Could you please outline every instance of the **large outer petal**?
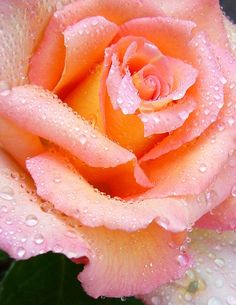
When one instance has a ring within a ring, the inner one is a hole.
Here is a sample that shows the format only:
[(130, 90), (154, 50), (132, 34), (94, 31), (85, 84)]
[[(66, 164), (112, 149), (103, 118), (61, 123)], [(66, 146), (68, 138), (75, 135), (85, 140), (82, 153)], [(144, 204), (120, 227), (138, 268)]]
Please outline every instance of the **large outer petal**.
[(151, 181), (157, 186), (155, 187), (157, 196), (165, 197), (175, 195), (183, 195), (198, 194), (206, 189), (216, 176), (218, 175), (228, 159), (229, 152), (235, 148), (235, 131), (226, 129), (227, 130), (220, 131), (221, 125), (218, 126), (213, 126), (193, 142), (187, 144), (176, 150), (174, 150), (154, 160), (143, 163), (142, 167)]
[[(159, 9), (158, 5), (154, 1), (148, 0), (144, 2), (142, 6), (137, 5), (137, 2), (132, 0), (128, 2), (124, 0), (114, 1), (104, 0), (100, 1), (98, 0), (80, 1), (80, 0), (71, 4), (56, 12), (51, 19), (44, 34), (43, 38), (32, 59), (29, 73), (31, 81), (35, 84), (41, 85), (48, 89), (53, 89), (60, 77), (63, 70), (65, 55), (64, 40), (62, 32), (70, 25), (72, 25), (85, 18), (93, 16), (103, 16), (109, 20), (119, 24), (127, 20), (138, 17), (147, 16), (156, 16), (162, 14)], [(53, 71), (53, 73), (46, 74), (45, 71)]]
[(179, 248), (184, 236), (171, 234), (155, 224), (151, 224), (147, 229), (129, 233), (123, 231), (109, 230), (104, 228), (90, 229), (85, 230), (85, 236), (89, 241), (92, 248), (95, 249), (95, 256), (79, 276), (85, 290), (94, 297), (102, 295), (114, 297), (128, 296), (132, 296), (138, 293), (148, 293), (156, 287), (168, 282), (172, 279), (180, 278), (191, 265), (191, 260), (186, 254), (184, 257), (184, 264), (180, 264), (178, 260), (181, 255)]
[[(49, 204), (34, 195), (34, 189), (28, 179), (23, 179), (22, 172), (3, 151), (0, 151), (0, 208), (1, 212), (0, 239), (0, 247), (16, 259), (24, 259), (50, 251), (63, 253), (74, 261), (81, 262), (80, 258), (87, 257), (89, 262), (79, 277), (86, 291), (94, 297), (102, 296), (109, 296), (118, 297), (140, 293), (147, 293), (162, 284), (174, 279), (181, 277), (191, 262), (188, 257), (185, 265), (179, 265), (176, 257), (180, 256), (179, 245), (183, 240), (182, 235), (172, 234), (159, 227), (155, 224), (144, 230), (131, 233), (109, 230), (101, 227), (94, 229), (82, 226), (74, 220), (61, 215), (59, 211), (55, 211)], [(130, 270), (132, 270), (132, 280), (130, 280)], [(167, 245), (172, 243), (172, 249)]]
[(195, 265), (192, 270), (187, 271), (184, 278), (169, 285), (165, 285), (148, 295), (141, 297), (145, 304), (150, 305), (166, 305), (170, 304), (179, 305), (188, 305), (192, 304), (197, 305), (232, 305), (236, 304), (236, 293), (235, 295), (236, 284), (235, 280), (236, 276), (235, 251), (236, 243), (235, 233), (231, 232), (225, 232), (221, 234), (213, 231), (201, 230), (196, 230), (189, 236), (192, 240), (190, 250), (196, 261)]
[(50, 251), (61, 252), (70, 257), (78, 258), (89, 254), (87, 242), (85, 242), (80, 234), (77, 232), (72, 240), (69, 235), (71, 228), (67, 225), (59, 218), (52, 214), (46, 213), (40, 208), (42, 201), (34, 195), (34, 189), (28, 179), (22, 179), (26, 176), (11, 159), (1, 149), (0, 154), (0, 206), (1, 212), (0, 217), (1, 221), (0, 228), (0, 247), (16, 259), (24, 259)]
[(133, 159), (134, 155), (102, 135), (89, 124), (80, 117), (73, 113), (71, 109), (64, 104), (55, 96), (41, 88), (28, 85), (29, 86), (17, 87), (13, 88), (7, 96), (1, 96), (0, 101), (0, 111), (3, 116), (9, 118), (22, 128), (51, 141), (61, 146), (70, 151), (76, 156), (85, 162), (92, 166), (99, 167), (114, 167), (120, 164), (125, 163)]
[[(229, 195), (236, 180), (235, 176), (236, 168), (226, 166), (221, 173), (210, 187), (198, 196), (158, 198), (158, 189), (151, 189), (137, 198), (133, 198), (128, 201), (122, 201), (118, 198), (112, 198), (100, 193), (85, 181), (71, 166), (68, 161), (63, 159), (60, 155), (50, 152), (38, 156), (27, 161), (27, 166), (36, 184), (38, 194), (43, 198), (53, 203), (56, 208), (71, 216), (92, 227), (103, 226), (113, 229), (119, 229), (129, 231), (134, 231), (138, 229), (145, 228), (154, 220), (161, 226), (174, 232), (179, 232), (184, 230), (189, 227), (204, 214), (211, 210), (225, 200)], [(225, 181), (227, 181), (227, 185), (225, 187)]]
[(12, 85), (16, 85), (25, 84), (27, 81), (27, 76), (29, 61), (35, 46), (38, 43), (44, 28), (48, 22), (51, 15), (57, 6), (71, 2), (70, 0), (34, 0), (36, 1), (26, 0), (21, 1), (15, 0), (8, 0), (10, 1), (0, 0), (0, 12), (1, 16), (0, 23), (0, 28), (3, 29), (0, 33), (0, 39), (1, 43), (0, 52), (1, 61), (0, 66), (0, 80), (6, 80)]
[(156, 1), (163, 11), (168, 15), (182, 19), (191, 20), (196, 22), (197, 26), (196, 31), (205, 31), (209, 36), (212, 42), (223, 47), (228, 43), (223, 22), (223, 14), (220, 8), (219, 0), (173, 0), (169, 1), (163, 0), (156, 0)]

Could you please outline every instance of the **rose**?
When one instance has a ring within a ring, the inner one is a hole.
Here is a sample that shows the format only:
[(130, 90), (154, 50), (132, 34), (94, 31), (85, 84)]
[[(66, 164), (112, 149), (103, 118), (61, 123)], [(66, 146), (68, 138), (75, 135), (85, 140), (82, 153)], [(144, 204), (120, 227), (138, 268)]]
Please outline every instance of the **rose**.
[[(199, 218), (198, 227), (226, 230), (235, 228), (233, 199), (235, 178), (234, 133), (235, 108), (234, 103), (234, 69), (235, 61), (229, 44), (218, 3), (214, 0), (198, 1), (95, 1), (76, 1), (64, 7), (59, 5), (48, 23), (49, 18), (55, 10), (56, 1), (47, 6), (42, 2), (8, 2), (1, 5), (5, 18), (1, 54), (3, 58), (0, 107), (1, 119), (1, 142), (3, 149), (15, 158), (28, 172), (19, 168), (3, 150), (1, 154), (1, 231), (1, 247), (14, 257), (21, 259), (49, 251), (62, 252), (78, 263), (87, 262), (86, 267), (79, 277), (86, 291), (94, 297), (131, 295), (148, 293), (158, 286), (181, 277), (192, 262), (186, 252), (186, 230), (191, 228)], [(217, 217), (208, 213), (220, 204), (214, 213)], [(30, 175), (34, 181), (37, 193), (31, 181)], [(61, 103), (60, 99), (66, 102), (69, 106)], [(58, 97), (46, 90), (52, 90)], [(132, 269), (132, 279), (128, 276)]]

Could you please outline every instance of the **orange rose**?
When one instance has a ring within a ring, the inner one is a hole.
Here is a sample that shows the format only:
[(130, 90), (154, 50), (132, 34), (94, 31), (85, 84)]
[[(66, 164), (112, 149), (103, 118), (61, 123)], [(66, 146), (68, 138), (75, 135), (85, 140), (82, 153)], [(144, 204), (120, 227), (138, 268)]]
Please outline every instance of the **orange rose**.
[[(84, 270), (79, 276), (85, 290), (94, 297), (102, 295), (115, 297), (149, 293), (156, 287), (181, 277), (192, 263), (186, 249), (187, 233), (198, 220), (197, 226), (210, 229), (232, 230), (236, 228), (234, 200), (236, 179), (235, 146), (235, 100), (236, 64), (223, 22), (223, 15), (216, 0), (129, 1), (125, 0), (79, 0), (65, 6), (49, 1), (50, 5), (40, 1), (12, 1), (1, 3), (4, 16), (3, 46), (0, 51), (2, 57), (0, 103), (0, 139), (2, 146), (0, 162), (2, 170), (0, 176), (0, 200), (2, 206), (0, 246), (16, 259), (23, 259), (49, 251), (61, 252), (78, 263), (87, 262)], [(22, 168), (17, 165), (6, 153), (10, 154)], [(214, 216), (208, 213), (216, 208)]]

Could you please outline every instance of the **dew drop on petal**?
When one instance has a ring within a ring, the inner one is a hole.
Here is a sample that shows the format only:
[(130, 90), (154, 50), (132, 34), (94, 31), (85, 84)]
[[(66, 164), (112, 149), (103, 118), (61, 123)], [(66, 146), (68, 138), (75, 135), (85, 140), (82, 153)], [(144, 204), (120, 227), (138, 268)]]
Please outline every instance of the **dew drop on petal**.
[(25, 220), (25, 224), (30, 227), (32, 227), (36, 225), (37, 225), (38, 221), (38, 218), (34, 215), (28, 215)]
[(42, 234), (36, 234), (34, 237), (34, 243), (38, 245), (40, 245), (44, 242), (44, 238)]
[(17, 250), (17, 255), (19, 258), (23, 258), (25, 255), (26, 251), (23, 247), (19, 247)]
[(208, 301), (207, 305), (223, 305), (221, 301), (217, 298), (215, 297), (211, 297)]
[(236, 197), (236, 186), (235, 184), (232, 188), (231, 193), (232, 196), (235, 197)]
[(160, 299), (156, 296), (155, 296), (151, 298), (151, 301), (153, 305), (161, 305), (161, 303)]
[(79, 142), (83, 145), (85, 145), (87, 141), (87, 139), (86, 135), (82, 134), (79, 136)]
[(225, 262), (222, 258), (218, 258), (214, 260), (214, 262), (217, 266), (221, 268), (224, 267), (225, 263)]
[(187, 266), (188, 262), (188, 258), (186, 254), (180, 254), (179, 256), (178, 254), (177, 260), (180, 265), (180, 266), (184, 267)]
[(14, 193), (13, 189), (9, 187), (4, 187), (0, 189), (0, 198), (4, 199), (5, 200), (11, 201), (13, 199)]
[(207, 169), (207, 168), (206, 164), (201, 164), (200, 163), (199, 170), (201, 173), (205, 173)]
[(230, 305), (236, 305), (236, 297), (230, 295), (230, 296), (227, 297), (227, 304)]

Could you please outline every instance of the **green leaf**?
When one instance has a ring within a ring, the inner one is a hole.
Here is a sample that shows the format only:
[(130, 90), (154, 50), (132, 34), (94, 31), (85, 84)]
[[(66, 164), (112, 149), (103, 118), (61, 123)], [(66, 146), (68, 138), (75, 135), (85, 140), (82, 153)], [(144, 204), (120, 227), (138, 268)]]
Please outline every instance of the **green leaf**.
[(5, 252), (1, 251), (0, 252), (0, 280), (2, 279), (6, 271), (9, 267), (11, 263), (12, 260), (10, 258)]
[(106, 298), (102, 299), (100, 298), (96, 300), (86, 295), (76, 277), (78, 273), (82, 270), (81, 266), (77, 265), (73, 263), (62, 255), (49, 253), (47, 254), (38, 256), (25, 261), (15, 262), (13, 263), (0, 284), (0, 304), (9, 305), (91, 305), (143, 305), (140, 301), (134, 298), (127, 298), (126, 300)]

